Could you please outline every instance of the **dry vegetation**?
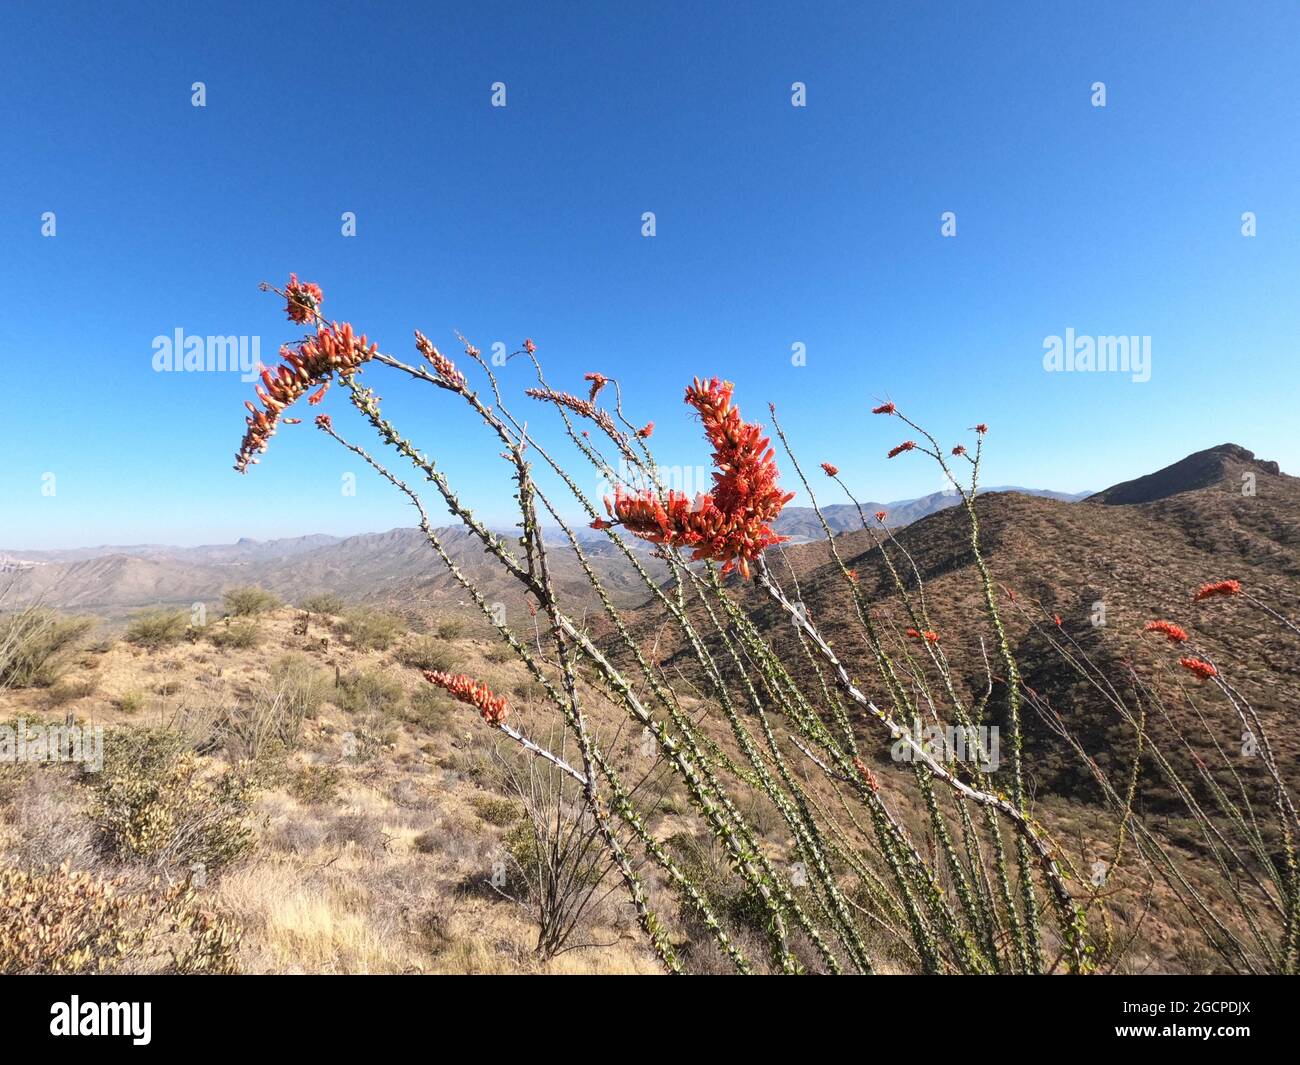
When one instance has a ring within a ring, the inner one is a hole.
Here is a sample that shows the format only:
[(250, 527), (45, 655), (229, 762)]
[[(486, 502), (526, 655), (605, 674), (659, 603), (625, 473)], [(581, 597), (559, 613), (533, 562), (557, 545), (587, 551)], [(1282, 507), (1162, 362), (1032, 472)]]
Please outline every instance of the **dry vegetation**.
[[(367, 623), (358, 648), (351, 625), (316, 616), (303, 634), (300, 610), (260, 610), (255, 645), (231, 647), (218, 638), (226, 623), (214, 620), (210, 633), (149, 646), (123, 638), (102, 640), (80, 623), (81, 645), (67, 659), (49, 685), (0, 689), (0, 720), (62, 724), (67, 716), (108, 729), (104, 769), (91, 774), (74, 765), (0, 765), (0, 840), (4, 898), (43, 896), (41, 914), (10, 909), (0, 928), (0, 971), (120, 970), (366, 973), (389, 972), (653, 972), (655, 960), (637, 940), (626, 906), (605, 887), (567, 931), (566, 943), (582, 946), (545, 959), (536, 949), (546, 868), (514, 781), (549, 781), (518, 762), (512, 744), (482, 730), (470, 712), (427, 684), (413, 665), (435, 661), (489, 675), (527, 713), (528, 683), (520, 666), (489, 659), (482, 639), (461, 637), (454, 619), (425, 633), (399, 631), (378, 651)], [(21, 941), (55, 913), (63, 930), (36, 953)], [(173, 914), (205, 922), (204, 940), (175, 931)], [(128, 929), (141, 941), (122, 956), (99, 956)], [(217, 963), (199, 964), (210, 942), (218, 933), (229, 940)], [(568, 899), (550, 883), (549, 900)]]

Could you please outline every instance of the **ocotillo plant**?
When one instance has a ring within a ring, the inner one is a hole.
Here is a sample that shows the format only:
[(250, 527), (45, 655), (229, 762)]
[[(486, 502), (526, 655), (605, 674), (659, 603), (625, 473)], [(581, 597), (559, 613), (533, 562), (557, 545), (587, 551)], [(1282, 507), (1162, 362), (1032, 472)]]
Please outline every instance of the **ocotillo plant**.
[[(982, 692), (964, 681), (931, 614), (919, 567), (880, 514), (860, 513), (908, 626), (887, 620), (846, 562), (772, 408), (774, 431), (823, 524), (825, 546), (850, 609), (856, 646), (841, 650), (806, 607), (773, 525), (792, 493), (781, 487), (775, 450), (759, 425), (744, 420), (729, 382), (696, 379), (684, 393), (712, 449), (712, 489), (693, 497), (664, 485), (650, 447), (654, 422), (639, 427), (625, 416), (618, 381), (593, 371), (585, 397), (551, 387), (530, 339), (516, 353), (537, 375), (527, 394), (551, 412), (567, 446), (612, 488), (597, 500), (502, 395), (493, 366), (466, 340), (462, 368), (416, 331), (417, 364), (388, 355), (347, 324), (325, 320), (321, 288), (292, 277), (283, 291), (288, 317), (313, 332), (281, 350), (282, 366), (263, 373), (235, 465), (243, 473), (256, 463), (297, 399), (316, 406), (335, 382), (418, 488), (320, 414), (315, 427), (364, 461), (412, 503), (431, 549), (532, 676), (578, 755), (570, 761), (511, 722), (509, 703), (478, 678), (429, 671), (425, 678), (478, 711), (484, 723), (575, 782), (612, 868), (621, 878), (647, 942), (669, 972), (686, 971), (692, 958), (663, 916), (667, 907), (707, 937), (737, 971), (996, 973), (1089, 972), (1114, 966), (1120, 956), (1105, 888), (1081, 876), (1067, 850), (1035, 816), (1025, 783), (1025, 712), (1041, 715), (1089, 767), (1113, 816), (1112, 876), (1127, 858), (1165, 883), (1226, 968), (1293, 972), (1296, 965), (1295, 811), (1272, 751), (1265, 763), (1274, 787), (1272, 828), (1209, 777), (1210, 799), (1185, 784), (1148, 735), (1149, 692), (1121, 692), (1056, 625), (1053, 645), (1132, 729), (1131, 772), (1113, 784), (1046, 700), (1025, 683), (1001, 614), (1004, 608), (982, 550), (977, 496), (986, 425), (976, 425), (972, 442), (947, 449), (887, 401), (874, 409), (914, 434), (887, 453), (928, 455), (961, 498), (979, 595)], [(520, 536), (503, 538), (471, 513), (437, 463), (389, 421), (362, 371), (375, 366), (405, 375), (433, 390), (433, 402), (462, 403), (481, 421), (515, 480)], [(618, 749), (603, 741), (594, 716), (612, 709), (645, 736), (724, 859), (731, 895), (654, 833)], [(1225, 921), (1176, 855), (1134, 811), (1142, 758), (1165, 771), (1214, 846), (1215, 870), (1223, 885), (1239, 885), (1240, 920)], [(430, 489), (525, 594), (540, 628), (516, 632), (453, 557), (430, 520), (422, 492)], [(671, 675), (637, 625), (617, 609), (570, 514), (605, 537), (642, 586), (658, 626), (682, 651)], [(558, 530), (604, 612), (600, 629), (582, 622), (553, 579), (555, 542), (541, 531), (543, 520)], [(1262, 722), (1209, 661), (1188, 656), (1182, 667), (1214, 682), (1266, 744)], [(1008, 762), (998, 766), (984, 739), (993, 720), (1008, 729)], [(556, 500), (533, 476), (535, 462), (572, 497)], [(787, 847), (776, 847), (756, 816), (754, 801), (773, 819)], [(668, 576), (656, 580), (634, 540), (647, 541)], [(887, 745), (902, 753), (903, 772), (874, 763)], [(823, 472), (847, 492), (836, 466), (823, 462)], [(472, 366), (483, 379), (480, 392), (465, 373)], [(956, 740), (935, 743), (929, 726)]]

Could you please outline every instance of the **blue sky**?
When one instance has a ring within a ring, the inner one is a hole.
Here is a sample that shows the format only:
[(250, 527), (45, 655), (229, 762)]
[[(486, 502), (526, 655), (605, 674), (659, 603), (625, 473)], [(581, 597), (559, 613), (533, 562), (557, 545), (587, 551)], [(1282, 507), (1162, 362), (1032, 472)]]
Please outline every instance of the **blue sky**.
[[(656, 453), (665, 465), (706, 463), (707, 450), (680, 397), (693, 374), (726, 376), (751, 418), (775, 400), (804, 459), (834, 461), (864, 497), (889, 500), (939, 490), (938, 476), (917, 455), (884, 460), (902, 427), (865, 412), (886, 395), (953, 443), (977, 420), (990, 423), (986, 483), (1095, 490), (1229, 439), (1300, 473), (1297, 421), (1300, 259), (1300, 11), (1292, 4), (863, 4), (605, 5), (542, 3), (504, 5), (6, 4), (6, 63), (0, 73), (0, 354), (5, 460), (0, 466), (0, 549), (140, 542), (200, 543), (316, 532), (349, 533), (412, 523), (409, 506), (308, 425), (284, 429), (248, 477), (230, 470), (251, 388), (235, 374), (153, 372), (153, 337), (174, 333), (260, 336), (264, 359), (295, 334), (278, 301), (255, 287), (295, 272), (324, 286), (329, 315), (349, 319), (396, 355), (412, 355), (411, 330), (419, 327), (450, 353), (459, 328), (483, 348), (534, 337), (554, 383), (577, 390), (587, 369), (621, 378), (632, 418), (657, 422)], [(484, 517), (509, 521), (509, 475), (482, 427), (438, 393), (368, 370), (391, 415), (434, 455)], [(1042, 343), (1069, 328), (1078, 334), (1151, 336), (1151, 380), (1111, 373), (1045, 373)], [(351, 436), (365, 436), (339, 392), (324, 405)], [(530, 382), (518, 361), (504, 375), (512, 396)], [(340, 235), (342, 212), (356, 212), (357, 236)], [(943, 212), (957, 213), (957, 236), (940, 235)], [(506, 83), (507, 107), (490, 106), (494, 81)], [(807, 84), (807, 107), (790, 105), (794, 81)], [(57, 236), (41, 236), (42, 213), (55, 212)], [(191, 106), (193, 82), (206, 83), (206, 107)], [(1091, 106), (1095, 81), (1106, 83), (1107, 107)], [(656, 213), (656, 236), (640, 235), (644, 211)], [(339, 490), (349, 471), (360, 473), (355, 497)], [(1241, 235), (1245, 211), (1257, 215), (1257, 236)], [(807, 365), (791, 365), (794, 343), (805, 345)]]

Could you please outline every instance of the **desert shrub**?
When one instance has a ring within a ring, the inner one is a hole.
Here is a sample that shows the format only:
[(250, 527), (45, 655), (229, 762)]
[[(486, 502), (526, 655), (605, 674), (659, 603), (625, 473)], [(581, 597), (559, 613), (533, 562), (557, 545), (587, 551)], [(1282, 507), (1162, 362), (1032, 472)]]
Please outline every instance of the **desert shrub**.
[(289, 654), (279, 659), (272, 665), (269, 675), (271, 684), (283, 692), (298, 709), (303, 717), (314, 718), (331, 690), (331, 680), (307, 656), (299, 654)]
[(341, 597), (328, 593), (323, 593), (306, 598), (299, 603), (300, 608), (306, 612), (332, 616), (342, 615), (346, 609), (346, 603)]
[(440, 619), (437, 625), (436, 630), (439, 637), (445, 640), (452, 640), (461, 637), (467, 628), (464, 619), (453, 617)]
[(458, 658), (453, 650), (435, 638), (424, 636), (412, 638), (397, 651), (396, 658), (403, 665), (422, 670), (450, 671)]
[(442, 690), (430, 685), (422, 685), (410, 698), (404, 718), (414, 724), (433, 732), (444, 731), (452, 726), (457, 715), (463, 708), (445, 694)]
[(505, 643), (494, 643), (489, 647), (485, 653), (486, 659), (491, 663), (499, 665), (514, 660), (516, 656), (515, 650)]
[(76, 643), (89, 631), (93, 623), (89, 618), (66, 617), (48, 608), (31, 608), (0, 618), (0, 688), (50, 687), (61, 677)]
[(223, 601), (228, 614), (236, 616), (253, 616), (273, 610), (281, 605), (279, 598), (272, 593), (257, 586), (236, 587), (223, 593)]
[(349, 675), (343, 679), (340, 705), (345, 711), (355, 714), (395, 714), (400, 712), (405, 701), (404, 689), (398, 681), (378, 671), (366, 671)]
[(139, 690), (130, 690), (113, 699), (113, 706), (121, 713), (129, 716), (139, 712), (145, 706), (145, 697)]
[(514, 695), (522, 702), (535, 700), (539, 701), (547, 699), (547, 693), (545, 687), (533, 677), (528, 677), (516, 683), (513, 688)]
[(86, 679), (75, 681), (64, 679), (58, 681), (45, 692), (46, 703), (51, 708), (57, 708), (87, 697), (97, 691), (98, 683), (93, 679)]
[(320, 805), (330, 802), (336, 797), (341, 780), (341, 773), (337, 767), (326, 765), (320, 766), (301, 766), (294, 771), (288, 782), (288, 791), (299, 801), (307, 805)]
[(260, 640), (260, 631), (256, 621), (249, 617), (237, 617), (232, 620), (228, 619), (222, 624), (211, 628), (208, 633), (208, 638), (213, 645), (222, 649), (246, 649), (256, 646)]
[(181, 612), (151, 610), (137, 613), (129, 622), (124, 635), (125, 641), (150, 650), (154, 650), (179, 643), (185, 636), (189, 623), (187, 615)]
[(597, 824), (581, 801), (581, 793), (574, 781), (549, 765), (530, 758), (511, 757), (501, 763), (500, 782), (513, 799), (476, 796), (471, 802), (479, 816), (494, 824), (510, 826), (503, 843), (509, 857), (507, 890), (530, 909), (539, 929), (535, 950), (544, 959), (584, 945), (577, 937), (592, 913), (615, 887), (604, 887), (612, 864), (601, 842)]
[(233, 706), (216, 722), (215, 735), (236, 758), (255, 760), (278, 758), (297, 747), (300, 742), (303, 720), (316, 715), (327, 690), (324, 675), (301, 655), (289, 655), (273, 665), (265, 682), (249, 696)]
[(149, 968), (176, 973), (228, 974), (237, 971), (235, 959), (242, 933), (235, 924), (196, 905), (193, 891), (185, 881), (164, 889), (156, 885), (133, 891), (122, 881), (62, 867), (34, 872), (10, 867), (0, 869), (0, 974), (92, 974)]
[(487, 794), (475, 794), (469, 800), (469, 804), (483, 821), (498, 827), (508, 826), (519, 819), (523, 811), (519, 803), (513, 800)]
[(178, 736), (161, 729), (118, 729), (105, 738), (105, 764), (102, 771), (88, 776), (94, 793), (92, 816), (104, 852), (117, 860), (142, 860), (152, 865), (182, 867), (199, 864), (211, 872), (244, 856), (255, 840), (248, 822), (254, 795), (247, 775), (234, 768), (210, 773), (195, 752), (184, 748)]
[(387, 650), (405, 630), (405, 624), (401, 619), (389, 614), (367, 608), (356, 608), (345, 614), (340, 625), (341, 631), (349, 637), (354, 647), (361, 650)]
[(379, 824), (373, 817), (360, 813), (346, 813), (338, 816), (331, 825), (326, 834), (327, 842), (338, 844), (354, 844), (362, 850), (375, 851), (382, 849), (387, 842)]

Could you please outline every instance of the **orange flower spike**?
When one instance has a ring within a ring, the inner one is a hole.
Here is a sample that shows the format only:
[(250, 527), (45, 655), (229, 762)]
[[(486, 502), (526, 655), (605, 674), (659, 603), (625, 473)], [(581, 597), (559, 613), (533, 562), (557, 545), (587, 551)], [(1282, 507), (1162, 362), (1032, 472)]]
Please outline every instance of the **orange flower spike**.
[(1144, 632), (1157, 632), (1163, 634), (1171, 642), (1181, 643), (1188, 639), (1188, 635), (1183, 628), (1171, 622), (1164, 620), (1154, 620), (1147, 623), (1144, 627)]
[(529, 338), (525, 338), (523, 348), (529, 354), (536, 352), (536, 344)]
[(821, 467), (828, 477), (833, 477), (837, 476), (839, 471), (837, 467), (827, 462), (821, 463)]
[(914, 450), (917, 446), (914, 441), (908, 440), (890, 450), (887, 457), (891, 459), (902, 453)]
[(879, 415), (891, 415), (895, 413), (896, 407), (893, 402), (886, 402), (872, 409), (871, 413)]
[(1210, 598), (1222, 596), (1233, 596), (1241, 594), (1241, 585), (1239, 580), (1223, 580), (1204, 584), (1194, 596), (1194, 601), (1200, 601)]
[(1179, 660), (1179, 665), (1202, 680), (1208, 679), (1218, 675), (1217, 669), (1210, 663), (1195, 657), (1184, 657)]
[(422, 675), (431, 683), (446, 690), (458, 700), (476, 708), (487, 723), (495, 727), (501, 725), (505, 720), (508, 714), (505, 697), (495, 696), (485, 683), (463, 674), (452, 674), (440, 671), (424, 670)]

